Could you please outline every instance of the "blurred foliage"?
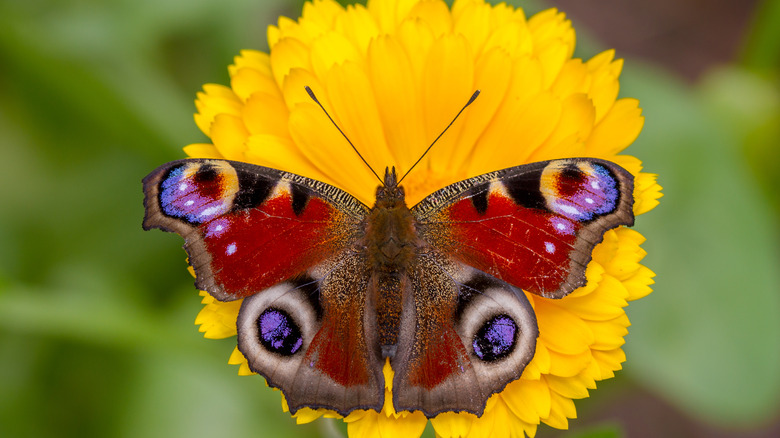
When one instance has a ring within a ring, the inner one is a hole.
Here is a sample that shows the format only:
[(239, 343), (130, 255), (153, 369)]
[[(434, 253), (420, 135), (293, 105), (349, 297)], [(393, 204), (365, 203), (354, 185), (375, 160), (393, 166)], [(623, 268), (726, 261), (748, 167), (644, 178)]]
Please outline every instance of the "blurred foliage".
[[(266, 50), (265, 29), (279, 15), (298, 16), (302, 2), (245, 0), (101, 1), (4, 0), (0, 5), (0, 128), (5, 166), (0, 179), (0, 436), (274, 436), (339, 435), (344, 426), (326, 423), (298, 426), (280, 410), (278, 393), (264, 388), (262, 379), (235, 376), (236, 368), (226, 364), (235, 340), (203, 341), (192, 322), (200, 308), (177, 236), (142, 232), (141, 177), (162, 162), (182, 157), (181, 146), (204, 139), (192, 120), (194, 94), (204, 82), (228, 83), (226, 67), (242, 47)], [(728, 428), (760, 425), (777, 415), (780, 398), (780, 237), (780, 171), (779, 2), (766, 1), (751, 32), (742, 63), (715, 69), (693, 87), (667, 73), (629, 59), (622, 77), (622, 95), (640, 98), (647, 119), (645, 130), (629, 152), (643, 159), (647, 170), (658, 173), (666, 194), (660, 207), (639, 220), (638, 227), (648, 238), (646, 264), (658, 273), (655, 293), (628, 308), (633, 325), (627, 346), (626, 376), (703, 421)], [(601, 50), (580, 27), (580, 56), (589, 57)], [(620, 428), (608, 425), (574, 435), (593, 437), (621, 436)], [(577, 404), (585, 412), (593, 399)]]

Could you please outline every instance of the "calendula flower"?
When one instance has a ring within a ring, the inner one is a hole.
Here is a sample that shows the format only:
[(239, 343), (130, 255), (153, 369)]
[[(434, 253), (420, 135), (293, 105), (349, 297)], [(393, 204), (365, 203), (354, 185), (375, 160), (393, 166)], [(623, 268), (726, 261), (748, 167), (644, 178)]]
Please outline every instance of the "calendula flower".
[[(197, 97), (196, 123), (213, 143), (186, 145), (185, 152), (192, 157), (238, 160), (289, 171), (338, 186), (371, 206), (378, 181), (306, 93), (303, 86), (310, 86), (338, 125), (376, 170), (394, 165), (403, 175), (477, 88), (483, 92), (404, 181), (409, 206), (447, 184), (490, 171), (548, 159), (585, 156), (616, 162), (635, 176), (634, 214), (643, 214), (656, 206), (661, 195), (654, 175), (642, 172), (640, 159), (620, 153), (636, 139), (644, 122), (636, 99), (617, 97), (622, 62), (609, 50), (586, 61), (572, 57), (576, 35), (565, 15), (552, 8), (527, 18), (522, 10), (502, 4), (493, 6), (481, 0), (456, 0), (451, 9), (441, 0), (370, 0), (367, 5), (342, 6), (331, 0), (315, 0), (305, 5), (300, 20), (282, 19), (268, 29), (270, 52), (242, 51), (230, 68), (231, 86), (208, 84)], [(654, 274), (640, 263), (644, 255), (641, 233), (622, 227), (607, 232), (586, 269), (587, 284), (560, 300), (528, 294), (540, 328), (534, 357), (520, 378), (489, 399), (484, 414), (443, 413), (430, 420), (439, 437), (534, 436), (540, 422), (562, 430), (576, 414), (573, 400), (587, 397), (598, 381), (613, 377), (626, 357), (622, 349), (629, 322), (624, 310), (628, 302), (648, 295)], [(429, 420), (420, 412), (394, 412), (391, 400), (392, 369), (385, 365), (386, 395), (383, 411), (355, 411), (345, 417), (350, 437), (419, 436)], [(221, 302), (202, 292), (204, 306), (196, 320), (207, 339), (235, 336), (240, 301)], [(310, 422), (322, 416), (342, 418), (332, 411), (304, 408), (294, 415), (299, 423)], [(253, 374), (237, 348), (228, 361), (239, 366), (239, 374)]]

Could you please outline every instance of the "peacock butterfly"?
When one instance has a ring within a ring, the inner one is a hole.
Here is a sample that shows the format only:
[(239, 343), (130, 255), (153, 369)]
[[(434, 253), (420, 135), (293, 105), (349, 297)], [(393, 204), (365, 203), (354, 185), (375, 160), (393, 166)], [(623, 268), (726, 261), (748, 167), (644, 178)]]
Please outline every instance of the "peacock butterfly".
[(615, 163), (595, 158), (568, 158), (516, 166), (470, 178), (440, 189), (409, 209), (394, 169), (387, 169), (371, 209), (340, 188), (302, 176), (246, 163), (212, 159), (185, 159), (164, 164), (143, 179), (146, 230), (156, 228), (181, 234), (196, 277), (196, 286), (222, 301), (243, 299), (237, 320), (238, 346), (252, 369), (284, 393), (291, 413), (303, 407), (331, 409), (344, 416), (356, 409), (381, 410), (385, 399), (383, 365), (388, 359), (395, 372), (392, 390), (395, 411), (421, 411), (429, 418), (446, 411), (466, 411), (481, 416), (489, 397), (520, 377), (535, 352), (538, 329), (534, 311), (523, 291), (548, 298), (561, 298), (586, 283), (585, 270), (593, 250), (608, 229), (633, 224), (633, 176)]

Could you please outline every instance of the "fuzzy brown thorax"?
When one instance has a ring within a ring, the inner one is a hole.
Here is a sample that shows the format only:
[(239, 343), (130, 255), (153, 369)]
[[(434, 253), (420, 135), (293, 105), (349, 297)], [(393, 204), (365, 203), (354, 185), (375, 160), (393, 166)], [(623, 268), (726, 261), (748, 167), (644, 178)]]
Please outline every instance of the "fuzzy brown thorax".
[(366, 226), (365, 245), (370, 266), (382, 272), (401, 272), (405, 270), (414, 255), (418, 238), (414, 223), (414, 219), (405, 202), (405, 193), (403, 188), (397, 185), (395, 168), (386, 170), (384, 185), (377, 188), (376, 202), (366, 219)]

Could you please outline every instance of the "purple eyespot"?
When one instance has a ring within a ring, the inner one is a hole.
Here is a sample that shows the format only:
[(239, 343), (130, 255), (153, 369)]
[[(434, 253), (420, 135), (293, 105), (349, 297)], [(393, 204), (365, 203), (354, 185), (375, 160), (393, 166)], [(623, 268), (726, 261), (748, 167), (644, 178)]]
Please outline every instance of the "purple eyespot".
[(518, 329), (517, 325), (512, 318), (504, 314), (494, 316), (484, 323), (477, 333), (473, 341), (473, 346), (474, 352), (482, 361), (491, 362), (501, 359), (509, 355), (513, 351), (516, 344)]
[(257, 322), (259, 339), (262, 345), (269, 351), (285, 356), (290, 356), (296, 353), (301, 348), (303, 341), (301, 331), (288, 313), (283, 310), (275, 308), (268, 308), (258, 317)]
[(215, 169), (207, 165), (202, 166), (194, 173), (188, 175), (186, 164), (171, 169), (161, 185), (160, 198), (160, 204), (164, 213), (169, 216), (184, 218), (189, 222), (197, 224), (205, 222), (225, 213), (229, 210), (230, 202), (224, 196), (221, 185), (217, 183), (219, 175)]
[(619, 192), (616, 179), (607, 168), (599, 164), (592, 163), (585, 168), (567, 168), (559, 173), (557, 195), (551, 200), (550, 207), (554, 212), (570, 219), (583, 222), (593, 220), (598, 216), (610, 213), (616, 208), (619, 196)]

